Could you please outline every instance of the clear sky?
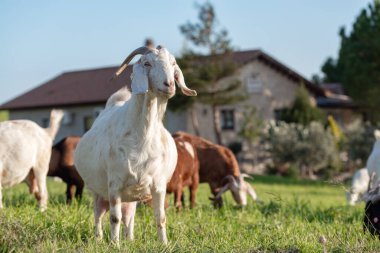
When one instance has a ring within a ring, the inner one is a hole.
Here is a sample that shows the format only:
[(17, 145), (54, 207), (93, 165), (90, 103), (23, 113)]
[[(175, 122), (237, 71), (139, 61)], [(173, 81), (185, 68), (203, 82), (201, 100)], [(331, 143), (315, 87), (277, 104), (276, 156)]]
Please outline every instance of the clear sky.
[[(205, 1), (165, 0), (158, 1), (148, 0), (135, 1), (117, 0), (0, 0), (0, 104), (21, 94), (64, 72), (74, 70), (119, 65), (130, 52), (143, 44), (145, 38), (152, 37), (156, 44), (162, 44), (174, 54), (179, 55), (185, 43), (184, 38), (178, 27), (188, 21), (197, 22), (197, 10), (194, 3), (201, 3)], [(291, 68), (308, 78), (320, 71), (320, 66), (328, 56), (336, 57), (340, 41), (338, 34), (339, 28), (343, 26), (350, 28), (357, 15), (372, 0), (236, 0), (232, 1), (212, 0), (220, 25), (228, 30), (233, 45), (241, 50), (255, 49), (260, 48)]]

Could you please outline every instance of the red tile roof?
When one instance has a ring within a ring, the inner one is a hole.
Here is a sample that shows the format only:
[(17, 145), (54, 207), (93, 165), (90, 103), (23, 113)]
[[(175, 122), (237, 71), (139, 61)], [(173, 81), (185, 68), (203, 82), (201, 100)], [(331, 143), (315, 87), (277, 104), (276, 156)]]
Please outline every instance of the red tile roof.
[[(75, 71), (64, 73), (49, 81), (1, 105), (0, 109), (7, 110), (12, 110), (27, 109), (49, 107), (56, 107), (71, 106), (89, 104), (105, 103), (109, 96), (117, 90), (125, 85), (130, 85), (131, 66), (129, 66), (125, 72), (117, 79), (112, 81), (109, 80), (116, 71), (118, 67), (112, 67), (79, 71)], [(315, 85), (297, 73), (276, 60), (267, 54), (260, 50), (252, 50), (248, 51), (233, 52), (233, 58), (237, 63), (243, 65), (257, 59), (262, 61), (278, 71), (279, 71), (296, 82), (305, 84), (307, 88), (317, 96), (325, 96), (325, 90)]]

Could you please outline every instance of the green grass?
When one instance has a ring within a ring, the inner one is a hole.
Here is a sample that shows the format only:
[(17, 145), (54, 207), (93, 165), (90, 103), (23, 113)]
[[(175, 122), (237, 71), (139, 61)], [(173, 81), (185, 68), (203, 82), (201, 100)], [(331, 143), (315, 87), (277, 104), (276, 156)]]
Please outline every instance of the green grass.
[(48, 210), (44, 213), (39, 213), (35, 199), (28, 194), (27, 187), (23, 184), (10, 189), (3, 190), (5, 208), (0, 211), (0, 252), (199, 252), (323, 252), (323, 247), (319, 242), (319, 237), (323, 235), (327, 240), (325, 247), (328, 252), (378, 252), (380, 248), (380, 241), (362, 231), (363, 204), (352, 208), (346, 204), (342, 186), (319, 182), (299, 181), (275, 177), (256, 176), (253, 183), (258, 194), (265, 203), (261, 205), (255, 204), (250, 200), (248, 207), (243, 209), (236, 208), (229, 193), (226, 195), (224, 208), (215, 211), (211, 206), (208, 199), (210, 193), (207, 185), (202, 184), (198, 192), (198, 206), (193, 210), (185, 210), (178, 215), (172, 206), (167, 211), (167, 229), (170, 242), (167, 247), (158, 243), (152, 208), (142, 206), (138, 208), (135, 220), (135, 242), (121, 241), (120, 250), (109, 243), (109, 222), (108, 215), (104, 220), (104, 242), (96, 242), (94, 238), (94, 226), (91, 199), (87, 192), (81, 204), (75, 203), (69, 207), (65, 205), (64, 184), (50, 181), (48, 185), (50, 196)]
[(7, 111), (0, 111), (0, 122), (3, 121), (5, 121), (9, 119), (9, 112)]

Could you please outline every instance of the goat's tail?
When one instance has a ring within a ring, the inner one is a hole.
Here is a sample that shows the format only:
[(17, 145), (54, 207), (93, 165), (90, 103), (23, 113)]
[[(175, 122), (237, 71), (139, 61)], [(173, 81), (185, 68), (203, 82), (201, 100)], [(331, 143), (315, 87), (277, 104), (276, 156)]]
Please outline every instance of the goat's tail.
[(52, 141), (55, 137), (59, 129), (60, 125), (60, 123), (64, 115), (64, 112), (61, 110), (57, 110), (55, 109), (51, 111), (50, 118), (50, 124), (48, 128), (46, 128), (47, 134), (51, 137)]

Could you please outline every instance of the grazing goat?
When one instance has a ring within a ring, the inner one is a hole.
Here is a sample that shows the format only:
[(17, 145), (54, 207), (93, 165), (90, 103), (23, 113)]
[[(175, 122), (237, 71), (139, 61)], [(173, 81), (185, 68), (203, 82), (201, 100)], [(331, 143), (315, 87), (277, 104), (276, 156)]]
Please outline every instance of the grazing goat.
[(369, 183), (369, 177), (367, 168), (363, 168), (355, 172), (352, 179), (352, 186), (349, 191), (346, 192), (346, 198), (350, 205), (354, 205), (360, 201), (361, 200), (361, 196), (368, 191)]
[(75, 167), (74, 162), (74, 152), (79, 141), (80, 141), (80, 137), (76, 136), (68, 136), (53, 146), (52, 151), (49, 167), (48, 176), (61, 178), (67, 185), (66, 195), (67, 199), (67, 203), (71, 203), (74, 196), (79, 199), (82, 197), (83, 187), (84, 189), (84, 183), (78, 172)]
[(247, 205), (247, 193), (251, 196), (254, 201), (258, 201), (258, 198), (254, 190), (250, 184), (244, 181), (245, 174), (241, 174), (237, 161), (232, 151), (225, 147), (213, 143), (205, 139), (183, 132), (177, 132), (172, 136), (176, 138), (179, 137), (193, 144), (196, 149), (200, 165), (199, 174), (200, 183), (204, 182), (208, 183), (215, 198), (209, 198), (212, 200), (215, 207), (220, 207), (223, 205), (222, 194), (228, 190), (231, 190), (232, 195), (237, 204), (243, 206)]
[(13, 186), (25, 180), (35, 181), (37, 185), (31, 189), (39, 203), (39, 207), (41, 211), (46, 211), (48, 195), (46, 184), (46, 177), (48, 172), (52, 143), (58, 131), (61, 120), (64, 114), (61, 110), (52, 110), (50, 117), (50, 124), (49, 128), (42, 128), (34, 122), (27, 120), (14, 120), (2, 122), (0, 124), (0, 208), (3, 207), (2, 202), (2, 196), (1, 189)]
[(376, 130), (375, 129), (374, 134), (376, 140), (374, 144), (370, 155), (367, 161), (367, 163), (366, 167), (370, 176), (374, 175), (369, 186), (370, 189), (374, 189), (380, 182), (379, 180), (380, 178), (380, 130)]
[(132, 95), (127, 96), (124, 88), (110, 97), (106, 107), (97, 118), (91, 128), (82, 138), (78, 145), (74, 155), (75, 164), (86, 185), (94, 194), (95, 235), (99, 240), (103, 237), (101, 221), (102, 217), (109, 207), (111, 227), (111, 240), (118, 245), (119, 239), (120, 222), (122, 221), (126, 228), (126, 234), (127, 239), (133, 240), (133, 230), (136, 201), (142, 201), (153, 197), (153, 203), (159, 240), (167, 245), (166, 226), (166, 219), (164, 207), (166, 191), (166, 187), (175, 169), (177, 160), (177, 150), (173, 139), (163, 125), (162, 121), (169, 99), (175, 95), (175, 81), (184, 94), (190, 96), (195, 96), (196, 92), (188, 88), (184, 81), (183, 75), (173, 56), (164, 47), (153, 48), (142, 47), (135, 50), (126, 58), (116, 73), (114, 77), (120, 75), (135, 56), (141, 54), (141, 58), (133, 66), (132, 81), (131, 85)]
[(174, 138), (177, 149), (178, 159), (176, 167), (171, 179), (167, 185), (167, 193), (174, 193), (174, 201), (177, 211), (181, 211), (181, 201), (183, 194), (183, 190), (185, 187), (189, 187), (190, 193), (190, 200), (191, 208), (194, 208), (196, 204), (196, 192), (198, 187), (199, 181), (199, 163), (196, 151), (191, 143), (178, 137)]

